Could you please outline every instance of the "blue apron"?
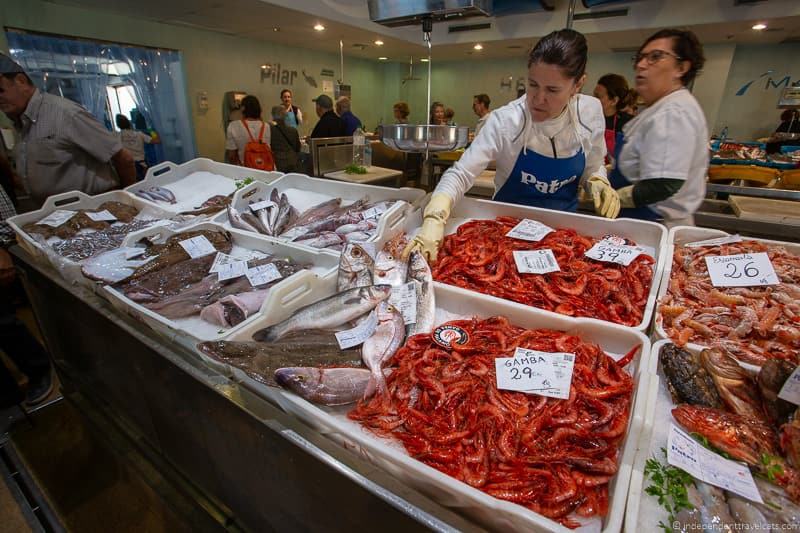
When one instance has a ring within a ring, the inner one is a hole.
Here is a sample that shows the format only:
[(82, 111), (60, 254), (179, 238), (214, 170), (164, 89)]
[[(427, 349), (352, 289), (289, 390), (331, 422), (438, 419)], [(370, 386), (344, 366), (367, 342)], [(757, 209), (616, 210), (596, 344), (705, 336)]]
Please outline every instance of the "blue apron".
[(286, 125), (295, 128), (299, 127), (298, 126), (296, 115), (293, 108), (291, 108), (289, 112), (287, 112), (285, 116), (285, 120), (284, 120)]
[(566, 158), (553, 158), (541, 155), (532, 150), (523, 148), (520, 152), (513, 168), (507, 180), (493, 198), (498, 201), (564, 211), (576, 212), (577, 208), (577, 195), (578, 185), (585, 168), (586, 159), (582, 148), (573, 156)]
[[(616, 190), (633, 184), (619, 171), (619, 158), (626, 141), (624, 135), (618, 134), (614, 152), (614, 166), (609, 177), (610, 185)], [(655, 221), (663, 220), (663, 216), (648, 206), (643, 206), (634, 208), (621, 208), (618, 218), (631, 218)]]

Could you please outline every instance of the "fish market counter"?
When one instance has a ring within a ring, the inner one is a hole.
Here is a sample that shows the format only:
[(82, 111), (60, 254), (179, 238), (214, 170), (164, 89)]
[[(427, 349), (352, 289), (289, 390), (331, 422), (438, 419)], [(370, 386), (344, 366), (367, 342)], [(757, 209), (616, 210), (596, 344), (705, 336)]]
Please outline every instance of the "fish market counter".
[(296, 420), (236, 381), (209, 368), (195, 353), (164, 340), (132, 318), (117, 313), (109, 303), (88, 290), (65, 282), (52, 268), (35, 263), (27, 252), (16, 246), (11, 251), (62, 384), (64, 396), (78, 406), (87, 417), (101, 412), (147, 457), (154, 457), (167, 466), (161, 474), (197, 498), (198, 504), (207, 509), (218, 529), (351, 531), (379, 527), (384, 531), (474, 531), (479, 529), (464, 518), (434, 502)]

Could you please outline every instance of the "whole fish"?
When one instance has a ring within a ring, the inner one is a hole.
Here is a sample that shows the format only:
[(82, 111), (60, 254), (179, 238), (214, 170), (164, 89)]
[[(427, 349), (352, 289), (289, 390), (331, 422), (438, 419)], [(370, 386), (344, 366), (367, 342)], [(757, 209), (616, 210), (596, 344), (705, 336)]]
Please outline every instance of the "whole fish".
[[(293, 365), (331, 365), (357, 367), (361, 364), (357, 350), (342, 351), (337, 347), (316, 347), (291, 352), (276, 346), (253, 342), (215, 341), (198, 343), (197, 347), (200, 352), (218, 361), (232, 365), (246, 372), (252, 379), (271, 386), (277, 385), (274, 378), (276, 370)], [(368, 378), (369, 372), (364, 370)]]
[(195, 210), (181, 212), (180, 215), (188, 215), (197, 216), (199, 215), (217, 213), (231, 203), (233, 193), (227, 196), (219, 195), (213, 196), (204, 202), (201, 206), (194, 209)]
[(231, 224), (235, 228), (242, 229), (246, 231), (250, 231), (255, 233), (259, 233), (256, 227), (251, 224), (245, 220), (241, 213), (232, 206), (228, 204), (227, 209), (228, 218)]
[[(209, 255), (195, 258), (171, 264), (163, 268), (135, 278), (131, 277), (120, 287), (127, 297), (136, 302), (155, 302), (166, 297), (178, 294), (188, 289), (208, 275), (208, 271), (213, 263), (215, 255)], [(155, 259), (144, 266), (159, 260)]]
[(703, 531), (703, 516), (701, 512), (703, 501), (699, 492), (693, 483), (686, 485), (687, 500), (691, 507), (689, 508), (683, 508), (675, 514), (675, 519), (671, 525), (673, 533), (689, 533), (695, 531)]
[(386, 388), (385, 379), (382, 371), (383, 367), (399, 348), (405, 339), (405, 326), (402, 314), (393, 306), (384, 301), (377, 305), (378, 324), (373, 334), (362, 345), (362, 358), (366, 366), (371, 370), (373, 378), (368, 385), (365, 397), (371, 396), (377, 387), (378, 393), (383, 393)]
[(210, 305), (203, 308), (200, 314), (201, 319), (224, 327), (232, 327), (239, 324), (260, 310), (270, 290), (270, 288), (246, 292), (227, 296)]
[(344, 235), (354, 232), (366, 232), (376, 227), (369, 221), (365, 221), (361, 221), (356, 223), (351, 223), (342, 225), (336, 228), (335, 231), (337, 234)]
[(375, 260), (373, 280), (375, 284), (387, 284), (396, 287), (406, 283), (408, 267), (408, 263), (402, 260), (399, 255), (383, 250), (381, 250), (377, 255)]
[(357, 368), (325, 368), (303, 367), (279, 368), (275, 373), (275, 381), (284, 388), (311, 402), (329, 406), (342, 405), (353, 403), (364, 397), (371, 375), (369, 370)]
[(435, 325), (435, 298), (432, 275), (430, 268), (424, 256), (419, 251), (413, 251), (409, 257), (408, 278), (415, 282), (416, 298), (417, 307), (416, 314), (416, 322), (407, 326), (407, 336), (424, 333), (428, 334), (432, 332)]
[(293, 224), (298, 215), (296, 210), (289, 202), (288, 197), (285, 193), (280, 195), (276, 217), (273, 227), (273, 235), (279, 235), (286, 231), (286, 228)]
[(340, 207), (341, 203), (341, 198), (334, 198), (312, 207), (299, 215), (293, 223), (287, 225), (281, 235), (294, 228), (305, 226), (315, 221), (326, 218)]
[(659, 356), (661, 365), (667, 380), (667, 386), (675, 402), (708, 407), (722, 407), (722, 402), (712, 379), (708, 373), (701, 365), (696, 357), (690, 352), (673, 344), (667, 344), (661, 348)]
[(274, 205), (269, 207), (257, 210), (255, 213), (255, 216), (258, 220), (262, 228), (258, 229), (263, 229), (263, 233), (267, 235), (273, 235), (273, 226), (274, 222), (271, 220), (273, 212), (277, 213), (278, 205)]
[[(143, 259), (152, 256), (158, 256), (155, 260), (147, 263), (137, 269), (130, 277), (131, 281), (190, 258), (188, 254), (180, 244), (180, 242), (199, 236), (205, 237), (218, 252), (229, 253), (232, 247), (231, 235), (226, 231), (198, 230), (190, 230), (171, 236), (162, 244), (150, 244), (147, 248)], [(209, 257), (213, 259), (214, 255), (210, 253)]]
[(339, 292), (358, 287), (364, 287), (372, 285), (374, 261), (372, 257), (361, 245), (349, 243), (344, 246), (340, 259), (337, 281), (337, 288)]
[(766, 418), (761, 408), (761, 399), (758, 389), (748, 373), (732, 358), (719, 349), (715, 348), (709, 348), (701, 351), (699, 358), (704, 369), (709, 373), (724, 404), (731, 411), (738, 414), (760, 419), (766, 422)]
[(373, 235), (373, 234), (367, 232), (361, 231), (354, 231), (344, 235), (346, 242), (364, 242), (369, 240)]
[(113, 284), (121, 281), (131, 276), (136, 269), (156, 257), (152, 257), (142, 260), (141, 256), (127, 257), (131, 254), (135, 253), (138, 249), (130, 247), (121, 247), (101, 253), (86, 260), (82, 263), (81, 270), (83, 275), (89, 279), (109, 284)]
[(291, 332), (310, 328), (325, 329), (331, 329), (362, 316), (374, 309), (380, 302), (386, 300), (391, 292), (391, 287), (384, 285), (351, 289), (334, 295), (328, 298), (301, 308), (286, 320), (258, 331), (252, 336), (255, 341), (270, 342), (277, 340)]
[(778, 426), (786, 423), (796, 408), (796, 405), (777, 397), (781, 389), (795, 368), (795, 365), (788, 361), (780, 359), (769, 359), (762, 365), (756, 380), (763, 402), (764, 409), (772, 423)]
[(282, 195), (278, 193), (277, 189), (272, 188), (270, 195), (270, 200), (274, 205), (270, 207), (268, 215), (268, 227), (275, 235), (276, 225), (280, 208), (281, 196), (285, 196), (285, 194)]
[(695, 479), (694, 483), (702, 499), (703, 504), (700, 509), (701, 511), (701, 520), (705, 526), (704, 530), (728, 532), (735, 530), (736, 519), (732, 516), (725, 497), (725, 492), (719, 488)]
[(154, 186), (149, 188), (146, 192), (157, 201), (167, 202), (171, 204), (176, 204), (176, 198), (174, 194), (171, 190), (162, 187)]
[(313, 247), (316, 248), (327, 248), (342, 243), (341, 237), (335, 233), (331, 232), (326, 232), (309, 239), (298, 239), (294, 241), (295, 243)]
[(261, 219), (252, 213), (246, 212), (241, 212), (240, 214), (243, 220), (256, 229), (256, 232), (267, 235), (269, 234), (269, 230), (264, 225)]
[(800, 507), (794, 502), (792, 502), (785, 490), (774, 484), (754, 476), (754, 481), (764, 501), (764, 504), (753, 503), (764, 515), (772, 524), (800, 524)]
[(758, 505), (754, 502), (750, 501), (730, 492), (726, 492), (728, 505), (733, 516), (737, 523), (744, 525), (747, 524), (749, 529), (756, 530), (769, 530), (769, 521), (766, 516), (762, 513)]

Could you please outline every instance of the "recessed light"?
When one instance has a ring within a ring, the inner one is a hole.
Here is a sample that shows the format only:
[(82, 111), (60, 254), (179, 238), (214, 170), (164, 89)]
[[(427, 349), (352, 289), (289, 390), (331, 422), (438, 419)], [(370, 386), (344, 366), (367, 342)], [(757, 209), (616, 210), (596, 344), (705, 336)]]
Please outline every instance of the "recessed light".
[(375, 40), (374, 43), (375, 45), (380, 46), (384, 45), (384, 42), (381, 40)]
[(422, 58), (421, 57), (420, 62), (427, 62), (430, 60), (427, 58)]
[(318, 23), (314, 26), (314, 30), (319, 31), (324, 31), (326, 27), (319, 23)]
[(753, 31), (754, 30), (759, 31), (765, 30), (767, 27), (768, 26), (764, 23), (758, 23), (752, 26)]
[(262, 64), (261, 66), (261, 70), (262, 69), (266, 70), (268, 67), (268, 65), (264, 64)]
[(388, 57), (382, 56), (377, 58), (379, 59), (378, 60), (384, 61), (388, 59)]
[(483, 49), (483, 46), (480, 44), (475, 44), (473, 48), (475, 49), (473, 50), (477, 50), (479, 51)]
[(280, 30), (280, 28), (278, 27), (273, 27), (272, 30), (274, 32), (279, 32)]

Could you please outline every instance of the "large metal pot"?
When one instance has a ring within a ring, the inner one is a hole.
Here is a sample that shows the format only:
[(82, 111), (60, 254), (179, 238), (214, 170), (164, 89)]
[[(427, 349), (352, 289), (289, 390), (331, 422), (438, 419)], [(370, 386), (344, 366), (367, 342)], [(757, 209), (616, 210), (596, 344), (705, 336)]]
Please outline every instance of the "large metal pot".
[(430, 125), (396, 124), (398, 125), (382, 125), (382, 142), (393, 149), (401, 151), (423, 153), (428, 152), (451, 151), (466, 146), (468, 138), (468, 127), (464, 126)]

